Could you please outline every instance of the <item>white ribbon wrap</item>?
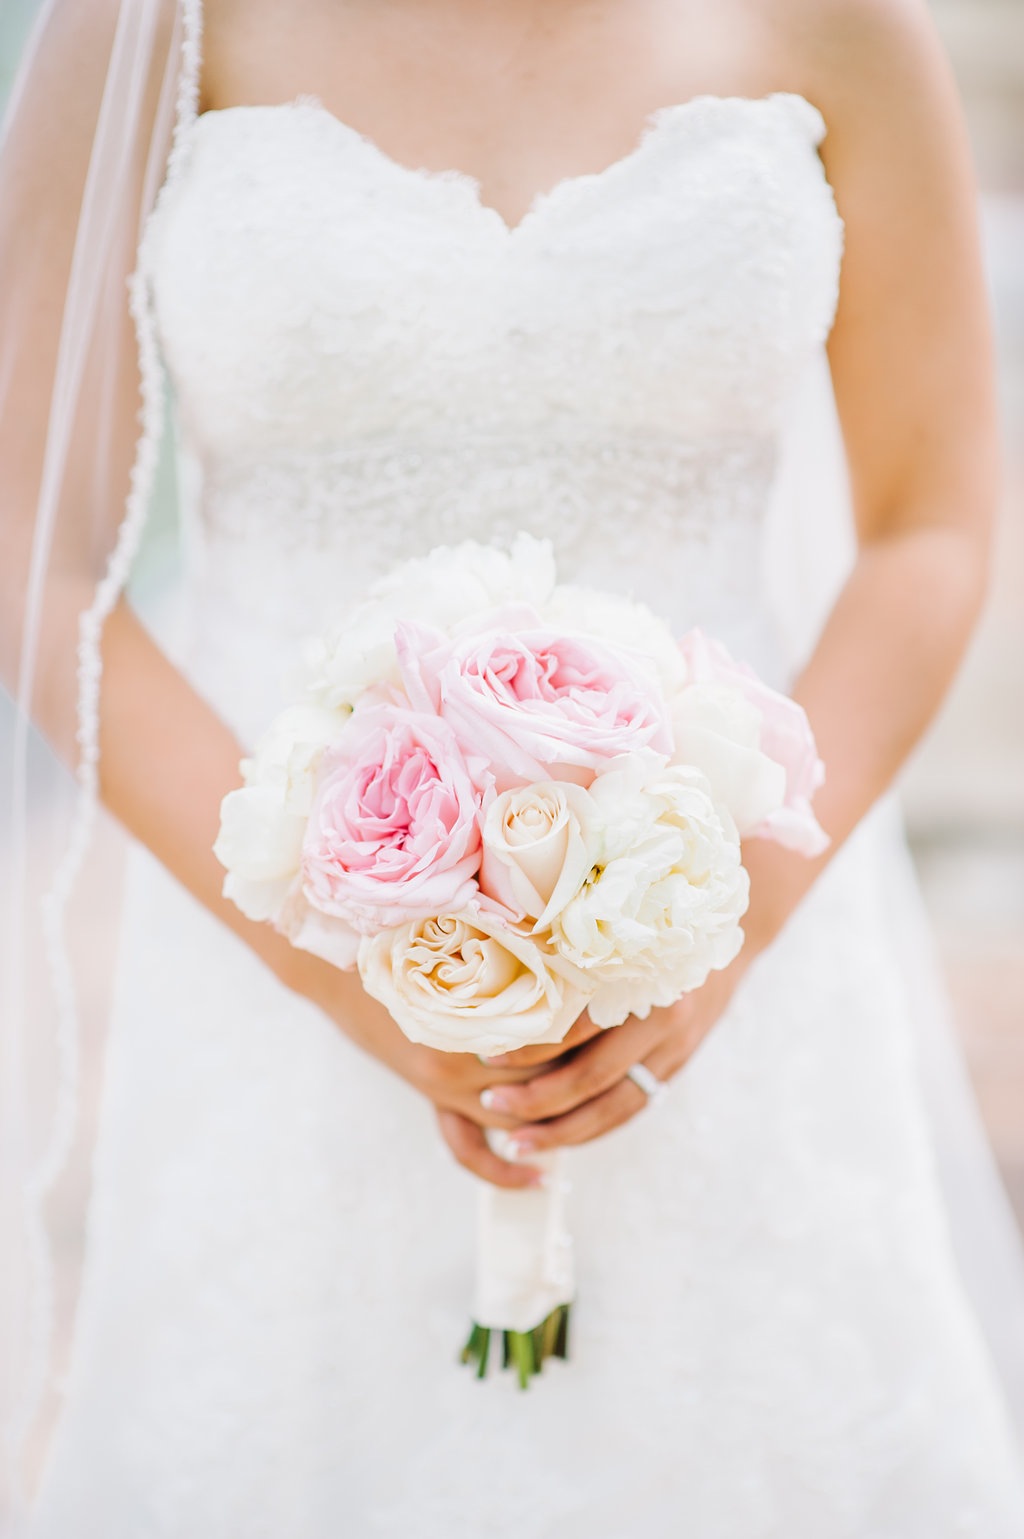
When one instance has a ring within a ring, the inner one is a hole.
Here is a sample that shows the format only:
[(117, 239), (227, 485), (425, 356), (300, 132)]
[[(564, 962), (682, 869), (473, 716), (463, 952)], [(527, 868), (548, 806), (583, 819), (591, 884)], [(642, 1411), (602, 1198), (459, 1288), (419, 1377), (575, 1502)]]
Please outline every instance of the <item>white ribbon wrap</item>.
[[(573, 1250), (565, 1216), (566, 1196), (569, 1188), (559, 1151), (526, 1155), (523, 1160), (545, 1171), (548, 1179), (544, 1187), (510, 1190), (484, 1182), (479, 1184), (477, 1271), (473, 1318), (476, 1324), (494, 1329), (528, 1332), (543, 1322), (553, 1310), (572, 1301), (574, 1293)], [(488, 1136), (494, 1151), (508, 1159), (507, 1134), (492, 1130)]]

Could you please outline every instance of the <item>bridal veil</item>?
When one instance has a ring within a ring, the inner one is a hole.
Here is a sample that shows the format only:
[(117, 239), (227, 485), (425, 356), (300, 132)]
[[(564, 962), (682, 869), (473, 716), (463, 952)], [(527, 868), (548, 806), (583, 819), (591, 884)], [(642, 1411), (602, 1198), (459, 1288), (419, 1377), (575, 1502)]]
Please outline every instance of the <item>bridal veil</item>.
[[(36, 19), (14, 86), (0, 138), (0, 498), (3, 560), (0, 578), (0, 669), (15, 708), (4, 743), (2, 853), (5, 868), (0, 1036), (0, 1515), (16, 1533), (42, 1449), (42, 1430), (55, 1414), (60, 1361), (56, 1322), (74, 1315), (65, 1280), (72, 1277), (85, 1204), (80, 1180), (68, 1180), (71, 1151), (76, 1173), (87, 1176), (91, 1141), (79, 1115), (82, 1042), (100, 1060), (104, 1006), (103, 944), (116, 930), (112, 829), (98, 829), (100, 635), (132, 565), (149, 503), (164, 418), (163, 379), (136, 258), (146, 216), (173, 164), (196, 103), (199, 53), (198, 5), (174, 0), (47, 0)], [(50, 747), (29, 723), (41, 723)]]

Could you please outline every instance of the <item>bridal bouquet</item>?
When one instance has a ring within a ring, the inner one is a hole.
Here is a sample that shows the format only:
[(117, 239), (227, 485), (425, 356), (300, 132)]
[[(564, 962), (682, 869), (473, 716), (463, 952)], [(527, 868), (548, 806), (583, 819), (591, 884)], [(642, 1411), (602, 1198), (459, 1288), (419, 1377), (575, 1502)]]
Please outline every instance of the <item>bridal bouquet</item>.
[[(811, 855), (828, 843), (810, 807), (823, 773), (804, 712), (697, 630), (678, 641), (653, 613), (626, 598), (557, 583), (551, 545), (521, 533), (508, 551), (471, 542), (408, 561), (379, 583), (311, 653), (304, 698), (277, 717), (242, 767), (245, 785), (225, 796), (215, 853), (227, 869), (224, 891), (249, 918), (272, 921), (295, 944), (359, 976), (410, 1039), (433, 1048), (489, 1056), (562, 1040), (583, 1010), (607, 1029), (675, 1002), (737, 956), (748, 894), (740, 836), (766, 836)], [(573, 1272), (562, 1210), (564, 1182), (551, 1179), (545, 1189), (504, 1191), (482, 1184), (475, 1324), (464, 1356), (486, 1371), (491, 1330), (503, 1331), (505, 1363), (514, 1362), (523, 1384), (549, 1354), (564, 1355)]]

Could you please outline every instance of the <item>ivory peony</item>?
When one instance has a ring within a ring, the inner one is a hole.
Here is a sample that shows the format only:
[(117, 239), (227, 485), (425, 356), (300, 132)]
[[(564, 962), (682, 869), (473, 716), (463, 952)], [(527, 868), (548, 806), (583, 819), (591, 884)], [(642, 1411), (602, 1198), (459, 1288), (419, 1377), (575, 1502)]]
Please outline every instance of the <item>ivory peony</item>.
[(552, 942), (560, 953), (585, 974), (594, 993), (589, 1012), (598, 1026), (618, 1025), (630, 1014), (645, 1017), (654, 1005), (671, 1005), (685, 992), (701, 986), (711, 970), (726, 966), (738, 952), (744, 939), (739, 921), (747, 906), (750, 882), (741, 863), (738, 831), (727, 813), (716, 807), (706, 778), (697, 770), (673, 765), (644, 780), (637, 769), (629, 765), (599, 777), (589, 792), (604, 820), (604, 834), (596, 868), (580, 893), (565, 906), (552, 925)]

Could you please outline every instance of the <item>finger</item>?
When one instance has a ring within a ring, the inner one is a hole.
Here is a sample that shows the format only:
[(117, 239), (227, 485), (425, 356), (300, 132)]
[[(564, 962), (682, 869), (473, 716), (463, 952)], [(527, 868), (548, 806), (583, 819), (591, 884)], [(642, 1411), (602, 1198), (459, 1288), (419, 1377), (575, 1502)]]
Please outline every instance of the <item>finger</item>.
[[(533, 1153), (569, 1144), (585, 1143), (623, 1124), (650, 1106), (650, 1097), (623, 1073), (622, 1077), (608, 1090), (563, 1115), (543, 1122), (525, 1123), (515, 1134), (510, 1150), (517, 1158), (526, 1159)], [(640, 1061), (663, 1083), (667, 1083), (689, 1060), (708, 1034), (711, 1022), (691, 1018), (688, 1013), (681, 1021), (680, 1029), (668, 1036), (652, 1050), (648, 1058), (633, 1057), (627, 1067)]]
[(613, 1087), (562, 1116), (543, 1123), (526, 1125), (514, 1135), (514, 1151), (518, 1158), (528, 1159), (533, 1153), (567, 1145), (581, 1144), (603, 1135), (626, 1122), (648, 1106), (648, 1096), (630, 1080), (621, 1078)]
[[(485, 1067), (475, 1055), (461, 1052), (451, 1053), (423, 1048), (415, 1067), (413, 1081), (436, 1106), (464, 1112), (470, 1104), (477, 1102), (482, 1091), (495, 1085), (514, 1084), (527, 1079), (537, 1071), (524, 1068), (503, 1070)], [(492, 1125), (504, 1125), (497, 1120)]]
[[(426, 1071), (421, 1074), (418, 1086), (433, 1104), (437, 1113), (450, 1112), (479, 1126), (510, 1130), (520, 1125), (522, 1119), (515, 1115), (490, 1106), (481, 1097), (499, 1082), (497, 1071), (486, 1071), (478, 1064), (471, 1070), (469, 1055), (430, 1052)], [(528, 1071), (518, 1071), (522, 1077)]]
[(458, 1163), (478, 1177), (501, 1188), (518, 1189), (536, 1187), (544, 1175), (538, 1168), (523, 1164), (516, 1164), (502, 1159), (490, 1147), (481, 1127), (454, 1111), (438, 1110), (438, 1119), (443, 1137)]
[(521, 1084), (495, 1086), (485, 1093), (482, 1103), (488, 1111), (514, 1115), (525, 1122), (536, 1123), (565, 1114), (575, 1107), (603, 1094), (621, 1080), (630, 1066), (644, 1058), (665, 1034), (668, 1024), (666, 1013), (660, 1012), (646, 1022), (632, 1019), (580, 1048), (566, 1062)]
[(464, 1118), (478, 1127), (513, 1131), (522, 1126), (524, 1119), (514, 1114), (494, 1109), (487, 1102), (489, 1086), (482, 1091), (455, 1099), (444, 1108)]
[(486, 1063), (489, 1068), (528, 1068), (560, 1058), (568, 1051), (600, 1034), (603, 1029), (593, 1024), (588, 1013), (584, 1012), (559, 1042), (525, 1047), (510, 1053), (487, 1058)]

